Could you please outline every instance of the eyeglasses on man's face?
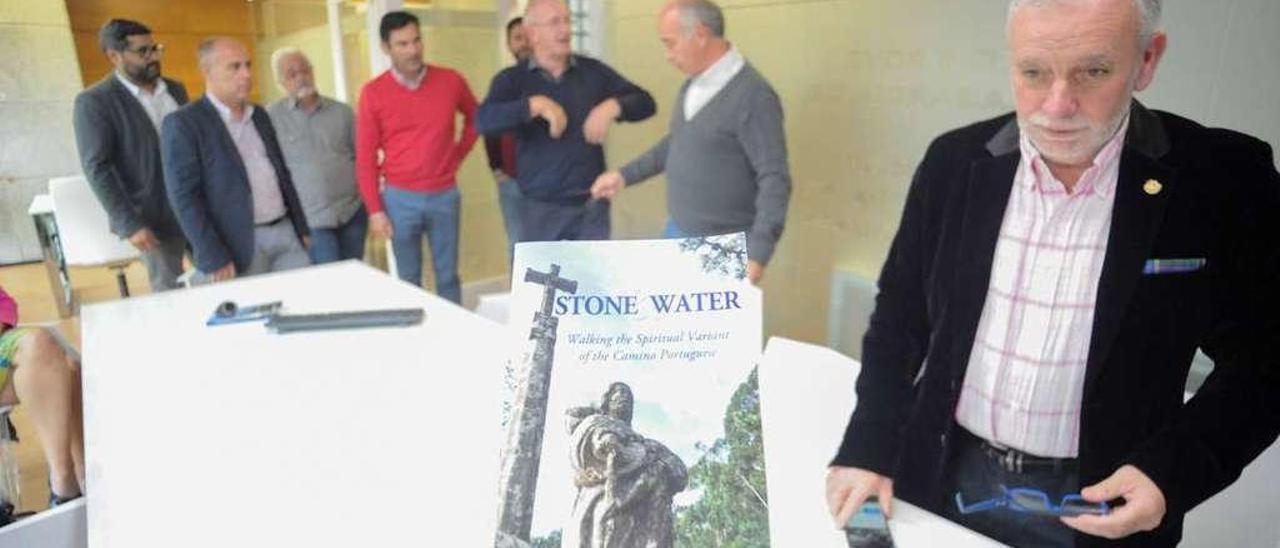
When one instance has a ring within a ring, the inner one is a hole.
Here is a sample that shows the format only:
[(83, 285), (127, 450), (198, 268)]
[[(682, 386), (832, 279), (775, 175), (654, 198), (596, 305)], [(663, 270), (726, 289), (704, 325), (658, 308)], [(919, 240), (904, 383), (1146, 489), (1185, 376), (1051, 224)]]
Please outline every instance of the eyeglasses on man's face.
[(165, 50), (165, 45), (157, 43), (155, 44), (151, 44), (139, 46), (135, 48), (126, 48), (125, 51), (133, 53), (140, 57), (146, 58), (154, 55), (158, 56), (163, 54)]

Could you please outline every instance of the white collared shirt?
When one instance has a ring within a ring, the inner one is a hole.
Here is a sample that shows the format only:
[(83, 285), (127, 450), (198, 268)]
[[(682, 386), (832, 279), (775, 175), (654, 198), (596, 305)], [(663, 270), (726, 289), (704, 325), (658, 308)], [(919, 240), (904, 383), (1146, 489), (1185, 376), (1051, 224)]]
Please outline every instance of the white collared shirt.
[(401, 73), (393, 67), (390, 69), (395, 80), (402, 85), (412, 91), (416, 91), (422, 84), (425, 79), (428, 69), (427, 65), (424, 63), (422, 70), (418, 75), (413, 77), (407, 76)]
[(980, 438), (1041, 457), (1070, 458), (1078, 455), (1080, 413), (1099, 282), (1108, 245), (1121, 154), (1128, 125), (1127, 119), (1086, 170), (1070, 194), (1052, 173), (1024, 131), (1020, 139), (1021, 160), (1016, 173), (994, 254), (987, 295), (979, 321), (955, 415), (956, 422)]
[(278, 220), (286, 211), (275, 168), (270, 161), (265, 145), (253, 122), (254, 105), (246, 104), (241, 119), (237, 120), (233, 119), (231, 109), (211, 94), (206, 95), (220, 115), (240, 155), (249, 180), (253, 201), (253, 216), (255, 225)]
[(152, 92), (149, 93), (144, 89), (136, 85), (117, 71), (115, 76), (137, 100), (152, 122), (159, 135), (163, 118), (180, 108), (177, 101), (168, 91), (166, 82), (161, 78), (157, 80)]
[(745, 65), (745, 60), (735, 47), (731, 46), (729, 50), (718, 60), (700, 74), (694, 77), (690, 82), (685, 95), (683, 105), (684, 116), (686, 121), (695, 116), (699, 110), (712, 100)]

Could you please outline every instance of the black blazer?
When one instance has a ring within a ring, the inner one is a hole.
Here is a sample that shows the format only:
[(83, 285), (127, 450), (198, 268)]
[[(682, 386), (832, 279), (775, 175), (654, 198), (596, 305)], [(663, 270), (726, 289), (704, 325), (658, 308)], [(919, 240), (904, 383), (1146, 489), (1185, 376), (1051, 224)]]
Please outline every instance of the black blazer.
[[(108, 214), (111, 231), (124, 239), (143, 228), (149, 228), (160, 237), (176, 236), (180, 233), (164, 191), (159, 136), (145, 110), (113, 73), (77, 95), (74, 105), (73, 119), (76, 141), (84, 174)], [(166, 89), (180, 107), (188, 102), (187, 92), (181, 83), (165, 78)]]
[[(1077, 546), (1174, 545), (1180, 539), (1183, 514), (1236, 479), (1245, 466), (1276, 439), (1280, 426), (1280, 354), (1273, 348), (1280, 329), (1280, 182), (1268, 144), (1232, 131), (1208, 128), (1168, 113), (1149, 111), (1134, 101), (1121, 162), (1109, 240), (1099, 285), (1082, 402), (1079, 460), (1081, 487), (1101, 481), (1123, 464), (1133, 464), (1154, 480), (1167, 499), (1167, 512), (1159, 529), (1114, 542), (1077, 533)], [(1020, 157), (1017, 126), (1011, 114), (947, 133), (932, 143), (913, 180), (901, 222), (879, 280), (880, 291), (864, 342), (862, 372), (857, 384), (858, 403), (833, 464), (863, 467), (895, 478), (895, 495), (938, 513), (954, 494), (943, 492), (954, 446), (954, 413), (988, 286), (996, 241)], [(1195, 397), (1183, 405), (1184, 387), (1192, 357), (1199, 346), (1217, 365)], [(1206, 258), (1205, 267), (1192, 273), (1143, 275), (1144, 261), (1154, 258)], [(1142, 190), (1150, 178), (1164, 185), (1154, 196)]]
[[(196, 268), (210, 274), (233, 260), (237, 271), (244, 272), (252, 261), (254, 250), (254, 228), (252, 192), (244, 163), (219, 113), (207, 96), (180, 109), (166, 118), (162, 126), (162, 146), (165, 186), (174, 211), (192, 249)], [(253, 109), (252, 120), (266, 148), (267, 154), (275, 171), (288, 216), (300, 239), (309, 234), (304, 212), (287, 168), (273, 127), (265, 110), (256, 104)]]

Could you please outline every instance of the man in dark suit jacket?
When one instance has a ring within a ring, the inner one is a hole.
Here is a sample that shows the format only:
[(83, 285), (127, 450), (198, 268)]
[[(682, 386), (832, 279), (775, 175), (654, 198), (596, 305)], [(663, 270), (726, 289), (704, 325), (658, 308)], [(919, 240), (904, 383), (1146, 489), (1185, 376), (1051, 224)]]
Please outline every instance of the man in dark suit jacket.
[(221, 281), (236, 277), (301, 267), (311, 264), (307, 252), (309, 228), (267, 112), (247, 101), (253, 82), (248, 51), (242, 44), (228, 37), (207, 38), (198, 48), (199, 64), (206, 81), (206, 96), (178, 110), (164, 121), (162, 132), (165, 183), (170, 202), (192, 247), (197, 273), (193, 282)]
[[(1098, 0), (1034, 3), (1015, 0), (1010, 12), (1011, 74), (1018, 112), (947, 133), (932, 143), (912, 182), (900, 227), (881, 274), (879, 296), (864, 343), (857, 405), (828, 475), (828, 504), (840, 524), (871, 494), (887, 505), (895, 495), (1008, 544), (1064, 546), (1174, 546), (1180, 538), (1184, 513), (1234, 481), (1245, 466), (1275, 440), (1280, 427), (1280, 369), (1274, 346), (1280, 297), (1280, 182), (1269, 147), (1257, 139), (1144, 108), (1131, 97), (1150, 83), (1168, 40), (1154, 28), (1161, 3), (1151, 0)], [(1106, 516), (1042, 517), (1003, 508), (967, 513), (958, 507), (1004, 497), (1000, 486), (1038, 488), (1055, 506), (1067, 493), (1114, 505)], [(1184, 384), (1197, 347), (1215, 360), (1215, 369), (1192, 399), (1184, 403)]]
[(133, 21), (113, 19), (103, 26), (99, 34), (100, 46), (115, 67), (112, 73), (78, 95), (75, 102), (73, 122), (82, 166), (86, 177), (108, 214), (112, 232), (128, 240), (140, 251), (149, 273), (152, 292), (173, 289), (183, 269), (182, 261), (186, 242), (170, 208), (164, 191), (159, 139), (160, 121), (189, 100), (182, 83), (162, 77), (159, 60), (164, 48), (155, 42), (148, 27)]

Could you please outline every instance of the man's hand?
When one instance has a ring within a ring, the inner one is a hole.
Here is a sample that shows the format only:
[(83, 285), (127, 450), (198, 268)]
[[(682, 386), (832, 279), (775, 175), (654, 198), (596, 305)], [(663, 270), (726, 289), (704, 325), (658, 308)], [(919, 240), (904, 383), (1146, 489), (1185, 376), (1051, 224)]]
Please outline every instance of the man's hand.
[(748, 260), (747, 265), (747, 276), (749, 281), (754, 285), (758, 285), (764, 274), (764, 266), (759, 262), (752, 260)]
[(237, 274), (234, 262), (228, 262), (228, 263), (216, 271), (210, 274), (214, 282), (219, 282), (229, 280), (235, 278)]
[(1131, 465), (1124, 465), (1109, 477), (1098, 483), (1082, 490), (1081, 495), (1086, 501), (1098, 503), (1118, 498), (1123, 498), (1126, 504), (1112, 509), (1110, 513), (1104, 516), (1087, 515), (1060, 518), (1067, 525), (1086, 534), (1113, 539), (1121, 538), (1139, 531), (1149, 531), (1159, 526), (1166, 512), (1165, 497), (1157, 485), (1139, 469)]
[(147, 252), (159, 246), (159, 241), (153, 232), (148, 228), (144, 227), (134, 232), (128, 239), (131, 244), (141, 252)]
[(501, 184), (512, 178), (500, 169), (494, 169), (493, 172), (494, 178), (496, 183)]
[(842, 529), (851, 517), (861, 506), (870, 494), (875, 494), (885, 515), (891, 517), (891, 509), (893, 497), (893, 479), (859, 468), (836, 466), (830, 466), (828, 470), (826, 482), (826, 494), (829, 510), (835, 521), (836, 529)]
[(312, 242), (310, 236), (303, 236), (301, 240), (302, 240), (302, 244), (305, 250), (310, 250)]
[(614, 121), (621, 113), (621, 105), (616, 99), (610, 98), (598, 104), (588, 115), (583, 127), (585, 139), (588, 143), (598, 145), (604, 143), (610, 127)]
[(567, 126), (567, 115), (562, 107), (552, 99), (542, 95), (536, 95), (529, 98), (529, 110), (532, 118), (542, 118), (547, 121), (549, 128), (549, 134), (554, 139), (558, 139), (563, 133)]
[(625, 181), (619, 171), (609, 171), (599, 175), (591, 187), (590, 191), (593, 199), (607, 199), (612, 200), (625, 185)]
[(375, 235), (387, 239), (391, 239), (393, 235), (393, 227), (386, 213), (384, 212), (379, 212), (370, 216), (370, 231)]

